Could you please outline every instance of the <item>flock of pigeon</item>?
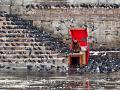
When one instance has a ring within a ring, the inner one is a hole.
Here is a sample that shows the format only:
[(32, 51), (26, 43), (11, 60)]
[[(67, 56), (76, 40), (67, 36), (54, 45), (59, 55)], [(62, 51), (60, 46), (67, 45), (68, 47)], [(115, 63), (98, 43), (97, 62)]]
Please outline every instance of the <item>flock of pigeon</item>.
[(34, 9), (48, 9), (61, 8), (107, 8), (111, 9), (112, 8), (117, 9), (115, 8), (120, 8), (120, 5), (118, 4), (116, 4), (112, 3), (114, 4), (110, 3), (112, 4), (98, 3), (88, 3), (74, 4), (68, 4), (64, 3), (60, 4), (49, 4), (45, 3), (42, 3), (38, 4), (30, 4), (26, 5), (26, 9), (31, 9), (29, 8)]
[[(26, 70), (31, 71), (43, 72), (50, 73), (50, 72), (53, 73), (57, 72), (62, 73), (71, 73), (72, 71), (72, 74), (77, 73), (83, 74), (86, 73), (107, 73), (118, 72), (120, 69), (120, 63), (119, 58), (111, 58), (111, 59), (105, 56), (91, 56), (89, 60), (89, 64), (85, 66), (78, 68), (69, 68), (69, 67), (66, 63), (60, 64), (57, 65), (51, 62), (34, 63), (29, 63), (25, 65), (24, 66)], [(5, 70), (10, 71), (10, 70), (14, 71), (18, 69), (15, 67), (4, 65), (1, 64), (0, 66), (0, 70)]]

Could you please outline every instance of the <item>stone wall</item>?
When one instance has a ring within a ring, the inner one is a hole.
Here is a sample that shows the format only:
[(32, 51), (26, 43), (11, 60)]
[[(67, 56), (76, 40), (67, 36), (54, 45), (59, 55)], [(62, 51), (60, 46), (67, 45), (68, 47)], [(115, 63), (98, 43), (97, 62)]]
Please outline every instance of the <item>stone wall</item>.
[(116, 47), (120, 45), (120, 38), (119, 40), (120, 34), (120, 9), (108, 9), (98, 8), (90, 9), (80, 8), (76, 8), (74, 9), (56, 9), (44, 10), (30, 9), (32, 10), (26, 12), (26, 15), (22, 16), (25, 18), (34, 20), (34, 25), (38, 26), (38, 27), (42, 25), (45, 28), (51, 31), (54, 31), (54, 34), (65, 35), (65, 38), (67, 34), (68, 36), (68, 31), (70, 28), (77, 27), (84, 27), (82, 26), (87, 25), (89, 32), (89, 36), (91, 36), (96, 40), (98, 44), (102, 46), (105, 45), (112, 47)]
[[(29, 20), (33, 20), (33, 24), (38, 27), (44, 27), (46, 30), (63, 37), (65, 38), (67, 37), (68, 39), (68, 31), (70, 28), (77, 27), (82, 27), (86, 25), (87, 25), (88, 30), (89, 32), (89, 36), (92, 36), (93, 39), (96, 40), (96, 41), (99, 46), (103, 46), (116, 47), (120, 46), (120, 38), (119, 40), (120, 34), (120, 9), (115, 9), (97, 8), (89, 8), (91, 9), (83, 8), (62, 8), (46, 9), (48, 10), (42, 9), (26, 9), (25, 7), (21, 6), (12, 6), (12, 13), (18, 14), (22, 17)], [(3, 8), (1, 9), (9, 12), (9, 10), (10, 10), (8, 6), (3, 9)], [(6, 8), (8, 9), (5, 9)]]

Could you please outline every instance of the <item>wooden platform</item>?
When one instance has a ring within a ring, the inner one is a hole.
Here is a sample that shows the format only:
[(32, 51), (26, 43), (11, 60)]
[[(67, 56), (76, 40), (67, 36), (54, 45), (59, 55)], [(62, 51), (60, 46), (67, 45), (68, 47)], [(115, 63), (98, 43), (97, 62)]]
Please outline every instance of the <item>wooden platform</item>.
[[(71, 66), (77, 67), (75, 66), (80, 66), (80, 67), (84, 65), (86, 65), (86, 52), (81, 52), (79, 53), (70, 53), (68, 59), (68, 65)], [(74, 65), (74, 64), (75, 64), (76, 65)]]

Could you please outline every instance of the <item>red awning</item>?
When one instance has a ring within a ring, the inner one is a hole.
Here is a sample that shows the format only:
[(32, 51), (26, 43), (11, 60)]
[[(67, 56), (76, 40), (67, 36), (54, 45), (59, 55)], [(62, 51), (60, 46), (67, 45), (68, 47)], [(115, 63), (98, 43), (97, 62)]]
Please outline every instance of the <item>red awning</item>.
[(80, 29), (72, 29), (71, 28), (70, 33), (72, 40), (77, 40), (79, 42), (80, 46), (87, 46), (87, 36), (88, 38), (87, 30), (83, 28), (78, 28)]

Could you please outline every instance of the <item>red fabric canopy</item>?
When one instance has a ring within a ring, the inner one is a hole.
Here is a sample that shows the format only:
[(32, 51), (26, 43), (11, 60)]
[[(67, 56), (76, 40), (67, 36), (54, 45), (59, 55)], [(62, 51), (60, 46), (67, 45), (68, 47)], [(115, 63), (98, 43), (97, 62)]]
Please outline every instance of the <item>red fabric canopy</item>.
[(83, 28), (78, 28), (80, 29), (72, 29), (71, 28), (70, 33), (72, 40), (77, 40), (79, 42), (80, 46), (87, 46), (87, 36), (88, 38), (87, 30)]

